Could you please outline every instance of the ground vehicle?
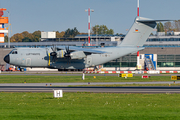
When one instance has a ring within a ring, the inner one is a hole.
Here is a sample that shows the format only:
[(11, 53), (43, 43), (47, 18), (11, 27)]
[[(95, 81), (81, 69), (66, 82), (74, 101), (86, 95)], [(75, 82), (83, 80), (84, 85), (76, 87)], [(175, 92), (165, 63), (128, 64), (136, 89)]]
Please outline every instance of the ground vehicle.
[(15, 71), (15, 68), (13, 67), (9, 67), (7, 71)]
[(0, 69), (1, 71), (5, 71), (5, 66), (4, 65), (0, 65)]

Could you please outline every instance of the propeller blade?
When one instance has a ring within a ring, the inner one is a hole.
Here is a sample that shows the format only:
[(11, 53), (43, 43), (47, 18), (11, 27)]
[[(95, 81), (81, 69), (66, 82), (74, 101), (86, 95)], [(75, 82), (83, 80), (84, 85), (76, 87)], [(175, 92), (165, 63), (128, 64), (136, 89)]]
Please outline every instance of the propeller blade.
[(66, 50), (64, 55), (65, 57), (69, 57), (70, 55), (69, 46), (64, 48), (66, 49), (64, 50)]
[(55, 52), (57, 51), (57, 49), (55, 45), (53, 43), (53, 47), (51, 47), (52, 51)]

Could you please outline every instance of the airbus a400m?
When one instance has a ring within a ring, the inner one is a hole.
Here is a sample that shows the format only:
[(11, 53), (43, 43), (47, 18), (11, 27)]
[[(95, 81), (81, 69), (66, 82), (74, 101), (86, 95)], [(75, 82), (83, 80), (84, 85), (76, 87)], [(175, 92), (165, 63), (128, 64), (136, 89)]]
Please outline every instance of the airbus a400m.
[(128, 33), (120, 44), (115, 47), (109, 47), (90, 49), (83, 48), (71, 46), (62, 46), (42, 48), (16, 48), (12, 50), (9, 54), (4, 57), (4, 61), (7, 63), (17, 66), (22, 67), (42, 67), (56, 69), (82, 69), (95, 66), (100, 65), (128, 54), (137, 52), (138, 51), (144, 49), (143, 45), (156, 25), (158, 21), (163, 21), (161, 20), (155, 20), (139, 17), (137, 17), (134, 23)]

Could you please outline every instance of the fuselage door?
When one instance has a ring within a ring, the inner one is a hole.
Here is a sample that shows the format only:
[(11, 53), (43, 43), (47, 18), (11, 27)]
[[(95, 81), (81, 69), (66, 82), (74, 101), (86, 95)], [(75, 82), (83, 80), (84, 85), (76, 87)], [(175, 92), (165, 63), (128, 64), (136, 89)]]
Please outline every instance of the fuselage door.
[(28, 58), (26, 60), (26, 66), (31, 66), (31, 60), (32, 59)]
[(88, 65), (92, 65), (92, 57), (87, 57), (87, 63)]

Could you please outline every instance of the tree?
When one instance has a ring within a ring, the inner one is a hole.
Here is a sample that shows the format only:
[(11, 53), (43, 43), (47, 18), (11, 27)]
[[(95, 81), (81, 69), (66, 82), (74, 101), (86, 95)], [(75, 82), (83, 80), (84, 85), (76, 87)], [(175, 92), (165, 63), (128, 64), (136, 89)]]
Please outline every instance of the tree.
[(64, 37), (70, 37), (71, 35), (71, 29), (69, 27), (65, 32)]
[(8, 42), (8, 37), (9, 36), (5, 35), (4, 40), (4, 42)]
[(23, 37), (22, 42), (33, 42), (34, 40), (34, 36), (30, 33), (26, 31), (24, 31), (23, 33), (22, 31), (22, 35), (24, 38)]
[(30, 33), (26, 31), (25, 31), (23, 32), (22, 33), (23, 37), (28, 37), (28, 36)]
[(28, 38), (30, 37), (26, 37), (22, 39), (22, 42), (32, 42), (32, 39)]
[(14, 34), (11, 38), (11, 42), (22, 42), (23, 37), (24, 38), (22, 34), (23, 33), (16, 33), (18, 34)]
[(62, 38), (64, 36), (65, 32), (63, 31), (59, 33), (59, 31), (56, 31), (56, 38)]
[(14, 34), (11, 38), (11, 42), (38, 42), (40, 37), (41, 37), (41, 31), (36, 31), (32, 33), (30, 33), (26, 31), (23, 31), (25, 32)]
[(108, 30), (107, 26), (103, 25), (99, 27), (101, 28), (99, 29), (103, 30), (101, 31), (102, 33), (100, 34), (107, 34)]
[(170, 31), (174, 28), (173, 27), (171, 23), (172, 22), (168, 22), (164, 23), (164, 28), (166, 32), (169, 31)]
[(74, 37), (79, 34), (79, 32), (76, 27), (75, 27), (73, 31), (73, 35)]
[(33, 37), (33, 42), (38, 42), (41, 37), (41, 31), (39, 30), (37, 31), (36, 31), (32, 33)]
[(64, 37), (69, 37), (74, 38), (77, 34), (78, 36), (79, 32), (75, 26), (74, 29), (70, 29), (69, 27), (66, 31), (65, 30)]
[(164, 27), (162, 23), (161, 22), (157, 24), (157, 32), (164, 32)]
[(92, 27), (92, 34), (96, 34), (100, 35), (105, 34), (114, 34), (114, 33), (113, 29), (108, 29), (106, 25), (94, 25), (96, 26)]
[(121, 33), (117, 33), (114, 35), (124, 35)]
[(94, 25), (96, 26), (92, 27), (92, 33), (95, 34), (99, 34), (99, 25)]
[(111, 29), (106, 33), (109, 34), (113, 35), (114, 33), (113, 29)]
[(180, 31), (180, 20), (177, 20), (173, 21), (173, 27), (174, 31)]

